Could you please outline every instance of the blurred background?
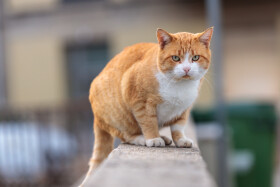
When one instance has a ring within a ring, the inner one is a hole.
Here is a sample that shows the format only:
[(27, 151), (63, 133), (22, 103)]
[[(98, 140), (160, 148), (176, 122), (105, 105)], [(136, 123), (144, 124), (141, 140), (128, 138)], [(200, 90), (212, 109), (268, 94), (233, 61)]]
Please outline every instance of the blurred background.
[(211, 68), (208, 73), (193, 111), (192, 116), (197, 128), (197, 133), (201, 151), (211, 173), (220, 187), (230, 186), (235, 187), (272, 187), (280, 186), (280, 140), (279, 136), (280, 76), (280, 2), (275, 0), (149, 0), (5, 0), (0, 0), (0, 186), (71, 186), (87, 171), (87, 163), (92, 151), (93, 140), (92, 129), (93, 118), (88, 100), (88, 92), (90, 84), (110, 59), (125, 47), (140, 42), (156, 42), (156, 29), (160, 27), (170, 32), (186, 31), (191, 32), (201, 32), (210, 26), (215, 26), (212, 47), (213, 58)]

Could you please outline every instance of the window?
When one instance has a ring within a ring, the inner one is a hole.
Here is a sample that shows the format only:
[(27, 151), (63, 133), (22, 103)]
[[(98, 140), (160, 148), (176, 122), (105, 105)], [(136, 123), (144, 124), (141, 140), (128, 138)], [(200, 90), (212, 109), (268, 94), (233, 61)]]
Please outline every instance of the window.
[(91, 42), (90, 44), (74, 45), (69, 45), (66, 50), (67, 62), (68, 69), (69, 91), (71, 98), (75, 98), (88, 97), (90, 85), (93, 79), (98, 75), (108, 62), (108, 47), (106, 43), (99, 43), (95, 44)]

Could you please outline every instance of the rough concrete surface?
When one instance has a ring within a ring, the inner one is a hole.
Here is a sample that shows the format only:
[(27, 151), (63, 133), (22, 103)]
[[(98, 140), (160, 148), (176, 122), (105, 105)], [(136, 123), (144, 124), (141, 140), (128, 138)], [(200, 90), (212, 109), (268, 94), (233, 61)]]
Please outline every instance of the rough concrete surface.
[[(194, 140), (195, 144), (193, 148), (177, 148), (173, 145), (166, 147), (154, 147), (150, 148), (148, 147), (123, 144), (116, 148), (90, 178), (85, 186), (88, 187), (164, 187), (212, 187), (216, 186), (208, 172), (205, 164), (200, 154), (197, 144), (193, 127), (189, 125), (186, 131), (186, 135)], [(170, 136), (169, 129), (165, 129), (160, 133), (165, 135)]]

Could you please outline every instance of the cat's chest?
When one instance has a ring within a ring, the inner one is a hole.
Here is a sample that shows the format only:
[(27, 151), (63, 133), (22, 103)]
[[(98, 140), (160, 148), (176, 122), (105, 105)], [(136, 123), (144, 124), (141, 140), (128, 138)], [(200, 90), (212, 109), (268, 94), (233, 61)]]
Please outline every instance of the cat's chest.
[(171, 82), (167, 80), (158, 78), (159, 84), (159, 93), (163, 101), (162, 103), (157, 106), (157, 114), (158, 122), (159, 126), (161, 126), (165, 123), (170, 121), (176, 117), (181, 115), (186, 109), (190, 107), (197, 97), (198, 93), (199, 81), (195, 81)]

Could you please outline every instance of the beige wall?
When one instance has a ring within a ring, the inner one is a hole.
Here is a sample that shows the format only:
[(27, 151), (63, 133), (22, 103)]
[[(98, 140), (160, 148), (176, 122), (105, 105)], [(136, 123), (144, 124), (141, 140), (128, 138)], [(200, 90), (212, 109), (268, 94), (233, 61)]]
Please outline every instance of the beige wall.
[[(20, 103), (24, 106), (32, 106), (44, 104), (51, 105), (57, 103), (61, 103), (67, 99), (67, 93), (66, 68), (63, 57), (64, 55), (62, 43), (68, 40), (76, 39), (93, 40), (101, 38), (107, 39), (109, 43), (111, 56), (113, 56), (127, 46), (139, 42), (156, 42), (155, 30), (160, 27), (170, 32), (186, 31), (193, 32), (200, 32), (205, 29), (205, 19), (202, 12), (198, 12), (194, 13), (193, 7), (177, 7), (174, 5), (158, 5), (148, 7), (127, 9), (120, 11), (109, 11), (107, 12), (99, 7), (95, 9), (84, 7), (85, 11), (78, 10), (77, 14), (59, 12), (54, 16), (44, 17), (28, 21), (22, 21), (18, 24), (13, 24), (8, 34), (8, 70), (9, 102), (13, 107)], [(257, 26), (251, 27), (228, 27), (224, 34), (224, 70), (225, 96), (227, 101), (248, 100), (262, 100), (279, 101), (280, 86), (279, 82), (279, 58), (278, 56), (276, 34), (275, 25), (271, 24), (270, 26), (263, 27)], [(213, 105), (214, 97), (214, 86), (213, 77), (216, 75), (210, 70), (206, 77), (196, 105), (202, 107), (209, 107)], [(36, 69), (40, 70), (41, 66), (45, 69), (40, 76), (40, 82), (44, 82), (45, 87), (40, 87), (36, 74)], [(170, 14), (161, 14), (168, 10)], [(216, 64), (213, 61), (212, 67)]]
[[(66, 68), (64, 58), (63, 43), (68, 40), (83, 39), (87, 41), (103, 38), (109, 42), (111, 57), (121, 51), (124, 47), (140, 42), (156, 42), (156, 29), (160, 27), (170, 32), (186, 31), (193, 32), (201, 32), (206, 26), (204, 14), (193, 7), (180, 7), (173, 5), (166, 5), (162, 4), (139, 8), (124, 9), (120, 11), (103, 9), (99, 7), (82, 7), (84, 11), (74, 9), (66, 12), (60, 11), (53, 16), (40, 17), (32, 20), (21, 20), (17, 23), (12, 24), (7, 33), (8, 55), (7, 53), (8, 67), (9, 104), (16, 107), (19, 102), (23, 106), (51, 105), (64, 102), (67, 98)], [(276, 38), (280, 33), (273, 24), (263, 27), (255, 21), (255, 25), (237, 27), (228, 25), (224, 33), (224, 70), (225, 96), (227, 101), (248, 100), (262, 100), (279, 101), (280, 89), (279, 78), (280, 72), (278, 47), (280, 43)], [(212, 79), (215, 75), (210, 68), (196, 104), (202, 107), (209, 107), (213, 105), (215, 84)], [(239, 23), (241, 18), (234, 17)], [(162, 14), (168, 10), (169, 14)], [(211, 62), (213, 67), (216, 62)], [(40, 75), (35, 74), (41, 71)]]
[[(65, 54), (64, 53), (62, 44), (68, 40), (82, 39), (87, 40), (98, 40), (101, 38), (107, 39), (109, 43), (111, 56), (121, 51), (124, 47), (140, 42), (156, 42), (156, 29), (159, 27), (163, 28), (170, 32), (188, 31), (191, 32), (202, 32), (205, 28), (205, 20), (201, 13), (196, 11), (196, 16), (192, 11), (192, 7), (180, 7), (172, 5), (156, 5), (142, 8), (137, 8), (126, 10), (128, 12), (106, 12), (97, 7), (96, 10), (90, 9), (86, 9), (74, 16), (72, 14), (66, 15), (61, 12), (57, 15), (30, 21), (23, 21), (11, 25), (10, 30), (7, 35), (8, 39), (7, 59), (8, 63), (8, 84), (9, 104), (13, 107), (25, 107), (48, 106), (63, 103), (67, 98), (66, 66), (63, 58)], [(198, 105), (211, 106), (213, 101), (213, 95), (210, 82), (210, 89), (207, 81), (202, 88), (201, 95), (197, 102)], [(161, 14), (168, 10), (170, 14)]]
[(57, 38), (43, 36), (45, 37), (35, 38), (30, 37), (13, 39), (7, 41), (7, 64), (8, 98), (9, 104), (13, 107), (34, 107), (39, 106), (39, 107), (59, 105), (64, 101), (67, 95), (66, 90), (66, 71), (65, 73), (62, 45), (61, 41)]
[(277, 49), (277, 43), (275, 39), (276, 33), (271, 24), (271, 27), (262, 27), (258, 26), (249, 28), (234, 28), (230, 29), (226, 32), (225, 45), (225, 59), (224, 63), (225, 87), (225, 91), (226, 99), (230, 101), (243, 100), (258, 100), (279, 101), (280, 91), (279, 77), (280, 71), (279, 61)]
[(274, 103), (280, 102), (280, 83), (279, 85), (280, 71), (279, 50), (277, 48), (280, 44), (276, 37), (280, 34), (280, 30), (277, 27), (277, 13), (279, 16), (279, 3), (275, 2), (262, 2), (248, 4), (234, 3), (224, 8), (224, 18), (224, 24), (224, 68), (225, 94), (227, 100), (231, 102), (238, 101), (268, 101)]
[(5, 4), (7, 8), (7, 13), (10, 14), (15, 14), (29, 12), (33, 12), (45, 10), (48, 10), (53, 8), (58, 4), (60, 0), (5, 0)]

